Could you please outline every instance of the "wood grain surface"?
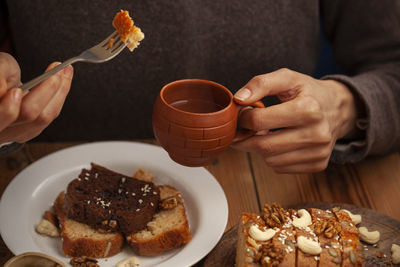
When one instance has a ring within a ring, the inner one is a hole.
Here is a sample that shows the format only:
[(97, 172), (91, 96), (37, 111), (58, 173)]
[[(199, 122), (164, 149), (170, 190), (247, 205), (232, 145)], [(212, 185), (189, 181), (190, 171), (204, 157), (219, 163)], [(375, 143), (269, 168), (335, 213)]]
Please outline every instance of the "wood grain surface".
[[(371, 209), (400, 221), (400, 156), (398, 152), (382, 157), (369, 158), (357, 164), (336, 165), (332, 164), (323, 172), (312, 174), (276, 174), (272, 169), (265, 165), (263, 159), (258, 155), (229, 149), (220, 155), (214, 163), (206, 167), (216, 178), (224, 190), (229, 204), (229, 216), (226, 231), (237, 225), (241, 211), (258, 212), (264, 203), (278, 202), (285, 206), (302, 204), (308, 202), (345, 203)], [(40, 158), (58, 150), (82, 143), (83, 142), (73, 142), (69, 143), (28, 143), (21, 150), (0, 159), (0, 196), (14, 177), (23, 169)], [(0, 238), (0, 267), (13, 255)], [(202, 266), (208, 257), (199, 262), (196, 266)], [(140, 142), (155, 143), (155, 140), (142, 140)]]
[[(357, 226), (364, 226), (371, 231), (376, 230), (381, 233), (381, 238), (377, 246), (375, 246), (364, 243), (365, 266), (387, 266), (391, 256), (391, 246), (393, 243), (400, 244), (400, 221), (394, 219), (390, 217), (369, 209), (347, 204), (335, 203), (305, 203), (307, 204), (295, 205), (291, 205), (290, 208), (300, 209), (301, 208), (319, 208), (325, 210), (334, 207), (340, 207), (349, 210), (354, 214), (358, 214), (362, 215), (362, 222)], [(203, 262), (203, 267), (226, 266), (235, 266), (236, 248), (238, 226), (236, 225), (224, 234), (220, 241)], [(378, 259), (377, 253), (382, 253), (383, 257)]]

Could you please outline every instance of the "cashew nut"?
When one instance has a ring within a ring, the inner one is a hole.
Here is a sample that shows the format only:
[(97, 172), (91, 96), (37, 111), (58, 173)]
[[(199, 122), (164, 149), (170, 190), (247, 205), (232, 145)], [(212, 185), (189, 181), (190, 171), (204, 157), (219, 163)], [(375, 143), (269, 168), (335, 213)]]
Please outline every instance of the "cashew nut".
[(139, 267), (141, 263), (139, 258), (132, 256), (117, 263), (116, 267)]
[(353, 214), (349, 211), (345, 209), (342, 210), (345, 211), (347, 214), (348, 212), (348, 214), (353, 222), (353, 223), (357, 225), (357, 224), (361, 223), (362, 219), (362, 216), (358, 214)]
[(59, 236), (59, 232), (56, 226), (46, 219), (44, 219), (37, 225), (36, 230), (39, 234), (46, 235), (52, 237), (57, 237)]
[(258, 251), (261, 247), (261, 244), (257, 244), (257, 243), (253, 238), (249, 237), (248, 236), (247, 241), (248, 243)]
[(299, 216), (299, 218), (295, 218), (293, 221), (293, 225), (296, 227), (300, 228), (304, 228), (312, 224), (312, 221), (311, 216), (308, 211), (304, 209), (301, 209), (297, 212)]
[(305, 253), (312, 255), (319, 255), (322, 251), (322, 249), (317, 241), (313, 241), (303, 236), (299, 236), (297, 239), (297, 244), (300, 250)]
[(396, 244), (392, 244), (391, 250), (392, 256), (392, 263), (395, 264), (400, 264), (400, 246)]
[(249, 230), (249, 234), (254, 240), (259, 241), (266, 241), (270, 239), (275, 235), (276, 231), (270, 228), (265, 231), (260, 230), (257, 226), (253, 224), (250, 228)]
[(380, 239), (380, 233), (377, 231), (371, 231), (370, 233), (366, 227), (360, 227), (359, 229), (358, 227), (359, 235), (360, 239), (365, 242), (371, 244), (376, 244)]

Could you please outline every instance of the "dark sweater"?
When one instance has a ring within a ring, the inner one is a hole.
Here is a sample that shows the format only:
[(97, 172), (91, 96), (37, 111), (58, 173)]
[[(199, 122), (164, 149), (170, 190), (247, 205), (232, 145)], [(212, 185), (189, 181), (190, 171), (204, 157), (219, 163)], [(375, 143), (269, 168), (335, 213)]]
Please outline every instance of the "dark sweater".
[(349, 86), (362, 100), (367, 112), (366, 141), (348, 143), (335, 149), (331, 159), (338, 162), (358, 161), (368, 154), (381, 154), (400, 146), (400, 0), (342, 0), (254, 0), (250, 1), (180, 0), (169, 1), (159, 0), (148, 1), (130, 0), (97, 1), (81, 0), (41, 0), (19, 1), (9, 0), (8, 4), (16, 54), (22, 70), (22, 82), (26, 82), (43, 71), (51, 61), (62, 61), (78, 54), (103, 39), (114, 30), (111, 24), (114, 14), (121, 9), (128, 10), (138, 26), (142, 29), (146, 36), (140, 46), (132, 53), (126, 50), (113, 60), (103, 64), (77, 63), (71, 91), (60, 116), (35, 140), (46, 141), (95, 140), (146, 138), (153, 137), (151, 121), (153, 102), (162, 86), (171, 81), (184, 78), (200, 78), (213, 80), (225, 85), (234, 92), (255, 75), (266, 73), (285, 67), (306, 74), (312, 74), (319, 54), (320, 39), (319, 35), (321, 27), (333, 45), (335, 58), (346, 74), (324, 77), (338, 80)]

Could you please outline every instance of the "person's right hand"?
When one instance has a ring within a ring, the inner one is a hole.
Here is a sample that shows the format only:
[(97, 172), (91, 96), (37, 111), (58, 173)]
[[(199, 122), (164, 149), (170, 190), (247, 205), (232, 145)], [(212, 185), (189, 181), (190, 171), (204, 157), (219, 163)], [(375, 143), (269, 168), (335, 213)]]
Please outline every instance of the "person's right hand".
[[(60, 114), (62, 107), (70, 89), (73, 76), (73, 67), (69, 66), (60, 71), (30, 90), (29, 92), (22, 93), (21, 89), (17, 88), (20, 84), (20, 68), (16, 60), (9, 54), (0, 52), (0, 144), (8, 142), (14, 142), (23, 143), (37, 136)], [(54, 61), (47, 69), (48, 70), (60, 64)]]

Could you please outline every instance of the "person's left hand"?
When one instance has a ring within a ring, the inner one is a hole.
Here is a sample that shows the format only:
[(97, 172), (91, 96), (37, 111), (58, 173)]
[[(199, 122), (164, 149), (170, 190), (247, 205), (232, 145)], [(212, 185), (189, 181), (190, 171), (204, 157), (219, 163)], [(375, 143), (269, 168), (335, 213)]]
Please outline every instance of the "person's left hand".
[(282, 69), (271, 73), (256, 76), (252, 79), (240, 90), (235, 95), (235, 101), (240, 104), (248, 105), (270, 95), (277, 95), (283, 103), (264, 108), (244, 108), (239, 117), (239, 125), (243, 127), (257, 132), (257, 134), (245, 140), (233, 144), (232, 146), (241, 150), (260, 153), (264, 158), (266, 163), (279, 173), (308, 173), (320, 171), (326, 168), (334, 145), (337, 139), (350, 135), (355, 129), (355, 121), (357, 113), (354, 96), (346, 86), (333, 80), (317, 80), (305, 75), (286, 69)]

